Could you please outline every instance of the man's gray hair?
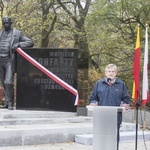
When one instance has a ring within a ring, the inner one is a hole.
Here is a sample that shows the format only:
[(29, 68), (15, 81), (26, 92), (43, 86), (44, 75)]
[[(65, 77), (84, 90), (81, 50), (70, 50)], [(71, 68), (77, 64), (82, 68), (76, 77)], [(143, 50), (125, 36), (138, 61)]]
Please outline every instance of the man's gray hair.
[(114, 68), (117, 72), (117, 66), (114, 64), (109, 64), (105, 67), (105, 71), (107, 71), (107, 69), (112, 68)]

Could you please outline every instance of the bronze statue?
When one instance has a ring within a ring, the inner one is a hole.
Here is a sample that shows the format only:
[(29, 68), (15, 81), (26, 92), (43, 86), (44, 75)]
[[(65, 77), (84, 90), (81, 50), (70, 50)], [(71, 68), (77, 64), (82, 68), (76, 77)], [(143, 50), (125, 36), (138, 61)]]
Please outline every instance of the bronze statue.
[(16, 50), (18, 47), (23, 48), (31, 47), (34, 45), (33, 41), (24, 35), (21, 31), (17, 30), (12, 27), (12, 19), (9, 17), (4, 17), (2, 18), (2, 22), (3, 28), (1, 32), (0, 30), (0, 77), (2, 85), (4, 89), (4, 95), (5, 99), (4, 104), (0, 107), (3, 108), (8, 108), (9, 110), (13, 110), (14, 100), (14, 80), (15, 68), (16, 62), (15, 64), (16, 56)]

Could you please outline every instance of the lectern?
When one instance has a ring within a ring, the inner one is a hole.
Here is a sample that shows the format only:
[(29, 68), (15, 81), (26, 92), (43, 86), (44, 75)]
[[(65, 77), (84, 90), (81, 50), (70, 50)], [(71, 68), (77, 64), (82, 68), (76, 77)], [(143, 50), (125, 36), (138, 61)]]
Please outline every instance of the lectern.
[(93, 150), (116, 150), (117, 148), (117, 114), (118, 112), (122, 112), (123, 107), (121, 107), (103, 106), (97, 106), (93, 107)]

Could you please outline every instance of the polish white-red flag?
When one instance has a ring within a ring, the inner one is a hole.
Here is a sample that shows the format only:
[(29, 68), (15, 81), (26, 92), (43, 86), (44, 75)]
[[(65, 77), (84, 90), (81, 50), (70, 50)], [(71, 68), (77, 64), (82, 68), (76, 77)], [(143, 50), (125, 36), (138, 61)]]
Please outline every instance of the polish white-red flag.
[(17, 54), (18, 53), (22, 56), (37, 68), (40, 70), (53, 80), (66, 89), (76, 96), (76, 97), (74, 105), (78, 105), (79, 104), (79, 100), (78, 91), (67, 83), (58, 77), (43, 66), (30, 56), (24, 52), (21, 48), (17, 48), (16, 52), (17, 50)]
[(144, 58), (143, 73), (143, 77), (142, 92), (142, 106), (145, 106), (148, 101), (148, 95), (149, 91), (148, 84), (148, 26), (146, 26), (145, 41), (145, 47)]

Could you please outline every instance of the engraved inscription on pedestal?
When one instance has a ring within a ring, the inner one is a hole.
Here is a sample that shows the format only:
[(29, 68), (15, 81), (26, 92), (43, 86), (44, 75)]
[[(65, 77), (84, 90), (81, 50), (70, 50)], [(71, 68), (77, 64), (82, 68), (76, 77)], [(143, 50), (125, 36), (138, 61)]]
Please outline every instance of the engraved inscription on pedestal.
[[(56, 110), (65, 111), (76, 111), (76, 107), (74, 105), (75, 100), (75, 96), (70, 92), (60, 85), (62, 83), (58, 83), (31, 64), (21, 56), (18, 55), (17, 68), (17, 102), (16, 106), (18, 109), (21, 108), (34, 108), (32, 109), (39, 108)], [(52, 73), (70, 85), (75, 88), (77, 88), (77, 49), (38, 49), (32, 48), (34, 49), (25, 49), (24, 51), (32, 57), (39, 63), (47, 69)]]

